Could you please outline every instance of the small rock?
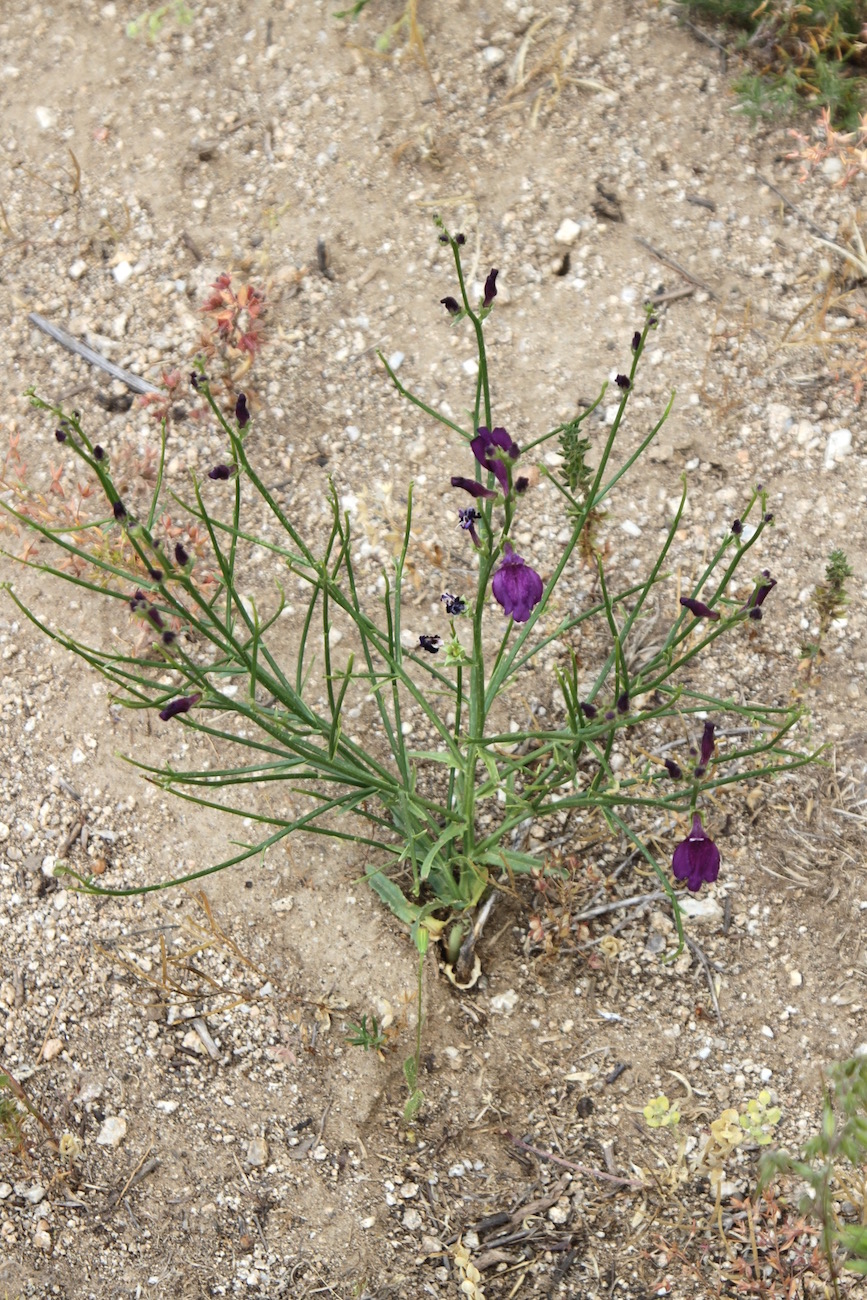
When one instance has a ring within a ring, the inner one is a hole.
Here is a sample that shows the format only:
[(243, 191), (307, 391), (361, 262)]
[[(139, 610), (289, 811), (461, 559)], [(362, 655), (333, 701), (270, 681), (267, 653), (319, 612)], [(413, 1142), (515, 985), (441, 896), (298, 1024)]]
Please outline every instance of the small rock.
[(557, 1225), (564, 1225), (569, 1219), (571, 1212), (571, 1205), (568, 1197), (561, 1197), (557, 1204), (549, 1208), (548, 1213), (548, 1217), (551, 1222)]
[(842, 428), (831, 431), (827, 440), (824, 458), (824, 469), (829, 470), (852, 451), (852, 431), (848, 428)]
[(159, 1112), (166, 1114), (173, 1114), (179, 1107), (180, 1103), (176, 1100), (164, 1099), (156, 1100), (155, 1107)]
[(24, 1197), (28, 1203), (35, 1206), (43, 1200), (46, 1194), (45, 1189), (42, 1185), (37, 1183), (32, 1186), (25, 1192)]
[(641, 527), (631, 520), (625, 520), (621, 525), (622, 530), (629, 536), (635, 538), (641, 536), (642, 532)]
[(723, 919), (723, 910), (715, 898), (710, 897), (702, 898), (686, 897), (680, 900), (680, 907), (684, 914), (692, 919), (715, 922)]
[(399, 1194), (403, 1199), (408, 1200), (413, 1199), (419, 1195), (419, 1187), (417, 1183), (411, 1182), (405, 1182), (399, 1189)]
[(43, 106), (38, 106), (33, 110), (40, 130), (48, 130), (53, 128), (56, 124), (56, 113), (52, 110)]
[(790, 970), (788, 977), (790, 986), (796, 988), (802, 987), (803, 982), (803, 976), (801, 972), (796, 970)]
[(360, 1220), (360, 1227), (364, 1230), (368, 1230), (375, 1226), (376, 1221), (375, 1216), (369, 1216)]
[(86, 757), (81, 748), (76, 746), (73, 750), (71, 756), (71, 762), (74, 764), (80, 764), (86, 762)]
[(284, 913), (291, 911), (294, 906), (294, 896), (285, 896), (285, 897), (271, 900), (271, 907), (275, 912)]
[(490, 1008), (492, 1012), (503, 1014), (509, 1014), (514, 1010), (518, 1000), (518, 995), (516, 991), (512, 990), (508, 990), (507, 992), (495, 995), (490, 999)]
[(0, 842), (6, 841), (9, 837), (10, 833), (10, 829), (8, 825), (4, 823), (0, 823)]
[(123, 285), (129, 280), (133, 273), (133, 268), (128, 261), (123, 260), (114, 267), (112, 275), (119, 285)]
[(127, 1122), (123, 1117), (109, 1116), (104, 1121), (96, 1140), (96, 1144), (116, 1148), (121, 1144), (127, 1134)]
[(500, 48), (496, 46), (486, 46), (482, 52), (482, 56), (485, 63), (490, 67), (494, 67), (503, 63), (506, 57), (505, 52)]
[(51, 1247), (51, 1240), (50, 1235), (45, 1229), (37, 1229), (33, 1235), (33, 1245), (38, 1249), (48, 1251)]
[(562, 221), (555, 234), (554, 238), (556, 243), (566, 246), (572, 246), (577, 240), (581, 232), (581, 228), (579, 224), (571, 219), (567, 218)]
[(43, 1051), (43, 1057), (45, 1061), (50, 1061), (55, 1059), (63, 1050), (64, 1044), (62, 1039), (58, 1038), (53, 1038), (46, 1041)]
[(396, 372), (402, 364), (405, 358), (405, 354), (400, 351), (395, 351), (388, 359), (388, 364), (391, 369)]
[(417, 1231), (422, 1227), (423, 1221), (421, 1215), (417, 1209), (411, 1207), (406, 1210), (402, 1216), (402, 1220), (404, 1227), (411, 1231)]
[(79, 258), (74, 261), (69, 268), (68, 273), (69, 277), (75, 281), (79, 280), (83, 277), (87, 270), (87, 264), (83, 259)]
[(256, 1136), (251, 1139), (248, 1145), (245, 1159), (245, 1163), (251, 1167), (258, 1168), (263, 1166), (267, 1163), (268, 1157), (268, 1148), (266, 1140), (260, 1136)]
[(3, 1181), (0, 1185), (0, 1200), (6, 1200), (12, 1193), (13, 1189), (11, 1185)]

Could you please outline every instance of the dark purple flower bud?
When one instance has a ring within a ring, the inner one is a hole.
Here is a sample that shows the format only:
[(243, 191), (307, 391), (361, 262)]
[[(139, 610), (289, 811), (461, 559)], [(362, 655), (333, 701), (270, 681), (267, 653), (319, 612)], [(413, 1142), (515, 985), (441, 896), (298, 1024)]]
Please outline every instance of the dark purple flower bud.
[(459, 476), (453, 476), (451, 479), (451, 485), (456, 488), (460, 488), (466, 491), (474, 498), (490, 498), (496, 495), (495, 491), (487, 488), (474, 480)]
[(678, 764), (673, 759), (665, 759), (664, 765), (670, 778), (674, 780), (680, 780), (682, 777), (682, 771)]
[(439, 243), (446, 244), (450, 242), (447, 234), (443, 233), (438, 236)]
[(451, 315), (458, 315), (461, 311), (461, 307), (458, 301), (453, 296), (447, 296), (440, 300), (441, 303)]
[(466, 242), (466, 236), (462, 233), (458, 233), (455, 237), (455, 243), (460, 246), (464, 246)]
[(436, 654), (443, 645), (442, 638), (437, 635), (419, 635), (419, 648), (423, 649), (432, 654)]
[(766, 597), (777, 584), (777, 581), (771, 578), (768, 570), (764, 570), (762, 574), (766, 581), (758, 585), (750, 597), (745, 607), (748, 611), (758, 610), (762, 605)]
[(466, 609), (466, 602), (460, 597), (448, 592), (444, 592), (441, 596), (441, 601), (446, 603), (446, 612), (451, 616), (457, 616), (463, 613)]
[(717, 621), (720, 617), (720, 613), (712, 609), (702, 602), (690, 597), (680, 597), (680, 605), (686, 608), (695, 616), (701, 618), (706, 618), (712, 621)]
[(701, 744), (699, 764), (696, 769), (696, 775), (703, 775), (713, 754), (715, 745), (714, 738), (715, 724), (709, 721), (705, 721)]
[(200, 376), (195, 372), (190, 373), (190, 383), (193, 389), (197, 392), (199, 391), (200, 380)]
[(489, 308), (497, 294), (496, 281), (498, 274), (498, 269), (492, 269), (485, 281), (484, 290), (483, 308)]
[(161, 583), (164, 577), (162, 570), (155, 568), (149, 568), (148, 571), (150, 577), (154, 582)]
[(621, 374), (617, 374), (615, 380), (615, 382), (618, 387), (625, 391), (629, 390), (631, 385), (628, 376)]
[(219, 464), (208, 472), (208, 477), (213, 480), (226, 481), (233, 475), (235, 467), (231, 467), (224, 464)]
[(67, 431), (61, 428), (57, 428), (55, 431), (55, 437), (58, 442), (61, 443), (65, 442), (67, 437)]
[(473, 508), (469, 508), (459, 510), (459, 524), (462, 529), (469, 532), (471, 538), (474, 544), (477, 548), (481, 547), (481, 541), (475, 527), (475, 522), (481, 518), (481, 514)]
[(137, 590), (129, 601), (130, 609), (135, 613), (140, 603), (146, 603), (146, 599), (143, 593), (139, 590)]
[(127, 516), (127, 511), (121, 500), (117, 499), (113, 504), (113, 512), (115, 519), (119, 521), (125, 519)]
[(185, 567), (189, 559), (188, 553), (181, 543), (176, 543), (174, 550), (174, 554), (176, 562), (180, 567)]
[(504, 495), (508, 495), (509, 485), (509, 475), (504, 461), (506, 457), (514, 461), (520, 454), (520, 449), (508, 434), (505, 428), (499, 427), (490, 430), (484, 426), (480, 426), (477, 431), (477, 436), (471, 440), (470, 447), (477, 461), (486, 469), (494, 474)]
[(616, 717), (614, 710), (607, 710), (604, 716), (606, 721), (614, 721)]
[(618, 713), (622, 715), (628, 713), (630, 704), (629, 696), (628, 692), (623, 692), (618, 698), (616, 705)]
[(93, 451), (94, 458), (97, 462), (101, 462), (104, 459), (105, 455), (104, 449), (99, 445), (95, 445)]
[(532, 610), (542, 598), (544, 587), (541, 578), (514, 550), (507, 540), (501, 564), (492, 581), (493, 596), (503, 609), (505, 614), (510, 616), (518, 623), (527, 622)]
[(655, 327), (658, 323), (658, 318), (651, 316), (648, 321), (648, 327)]
[(163, 630), (164, 624), (162, 618), (158, 610), (152, 607), (147, 610), (147, 617), (154, 627), (159, 630)]
[(731, 532), (736, 536), (740, 536), (743, 531), (743, 522), (738, 518), (736, 518), (731, 527)]
[(754, 621), (761, 621), (763, 614), (762, 610), (759, 608), (752, 608), (748, 610), (749, 617)]
[(768, 524), (772, 523), (774, 519), (774, 514), (771, 512), (766, 512), (764, 516), (764, 523)]
[(160, 720), (167, 721), (180, 714), (187, 713), (201, 698), (201, 693), (196, 693), (186, 697), (180, 697), (172, 701), (159, 713)]
[(704, 831), (700, 815), (695, 812), (689, 836), (676, 847), (672, 861), (673, 874), (678, 879), (686, 881), (687, 887), (690, 891), (697, 892), (703, 884), (714, 882), (717, 878), (720, 866), (720, 852), (716, 845)]
[(518, 494), (522, 494), (529, 488), (529, 479), (525, 476), (521, 476), (516, 479), (514, 486), (515, 490)]
[(235, 416), (239, 426), (242, 430), (250, 422), (250, 414), (247, 405), (246, 394), (240, 393), (236, 401), (235, 410)]
[(583, 701), (580, 705), (581, 713), (589, 720), (594, 719), (597, 715), (598, 711), (594, 705)]
[(641, 341), (641, 333), (638, 331), (636, 331), (633, 336), (632, 341), (632, 350), (637, 351), (640, 345)]
[(173, 645), (176, 639), (176, 634), (171, 631), (164, 631), (162, 634), (162, 642), (167, 646)]

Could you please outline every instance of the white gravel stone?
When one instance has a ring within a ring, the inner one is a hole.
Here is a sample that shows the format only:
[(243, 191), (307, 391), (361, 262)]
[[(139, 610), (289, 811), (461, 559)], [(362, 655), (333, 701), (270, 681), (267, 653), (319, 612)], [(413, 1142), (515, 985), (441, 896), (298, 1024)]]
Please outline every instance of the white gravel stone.
[(98, 1145), (116, 1148), (121, 1144), (127, 1134), (127, 1122), (123, 1117), (109, 1116), (104, 1121), (96, 1140)]
[(829, 471), (834, 465), (851, 453), (852, 447), (852, 431), (848, 428), (834, 429), (829, 435), (826, 444), (824, 459), (824, 468)]
[(85, 274), (87, 270), (87, 262), (83, 259), (79, 258), (74, 261), (69, 268), (68, 274), (71, 279), (78, 282)]
[(129, 280), (133, 273), (133, 267), (128, 261), (123, 260), (114, 267), (112, 274), (115, 280), (119, 285), (123, 285)]
[(554, 238), (556, 243), (570, 247), (575, 244), (581, 233), (581, 228), (579, 224), (570, 218), (565, 218), (561, 223), (556, 232)]

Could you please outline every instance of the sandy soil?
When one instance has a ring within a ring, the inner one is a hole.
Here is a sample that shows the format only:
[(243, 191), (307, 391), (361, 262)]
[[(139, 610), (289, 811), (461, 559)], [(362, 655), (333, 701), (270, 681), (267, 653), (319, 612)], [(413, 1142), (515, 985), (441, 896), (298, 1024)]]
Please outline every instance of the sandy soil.
[[(521, 443), (572, 414), (624, 365), (647, 297), (663, 296), (625, 438), (637, 442), (677, 388), (675, 411), (642, 469), (628, 480), (600, 529), (610, 571), (626, 577), (655, 554), (685, 472), (691, 500), (673, 555), (673, 581), (688, 580), (759, 478), (777, 519), (761, 557), (778, 579), (771, 617), (713, 666), (717, 687), (808, 704), (814, 743), (829, 742), (825, 766), (718, 800), (709, 817), (725, 863), (704, 913), (687, 922), (694, 946), (671, 966), (672, 920), (660, 901), (577, 920), (598, 898), (638, 896), (654, 886), (623, 845), (590, 835), (565, 846), (573, 877), (544, 900), (530, 887), (502, 893), (480, 948), (484, 975), (472, 994), (456, 992), (431, 956), (424, 969), (424, 1110), (408, 1131), (401, 1063), (414, 1044), (416, 956), (402, 928), (359, 882), (363, 861), (309, 840), (203, 882), (204, 889), (95, 901), (67, 890), (50, 872), (57, 856), (115, 886), (143, 885), (220, 860), (238, 823), (165, 797), (118, 757), (158, 763), (183, 757), (182, 733), (117, 709), (91, 670), (28, 626), (7, 596), (0, 605), (0, 880), (0, 1064), (21, 1082), (51, 1130), (27, 1118), (21, 1143), (0, 1140), (0, 1291), (10, 1297), (220, 1296), (456, 1297), (461, 1243), (481, 1273), (476, 1296), (730, 1295), (752, 1257), (741, 1198), (755, 1186), (756, 1150), (741, 1146), (726, 1165), (722, 1246), (706, 1170), (691, 1162), (713, 1120), (768, 1088), (782, 1112), (779, 1141), (796, 1145), (818, 1122), (823, 1067), (866, 1041), (863, 948), (864, 581), (863, 292), (806, 222), (845, 246), (862, 192), (821, 171), (802, 183), (785, 125), (755, 128), (737, 112), (718, 50), (682, 28), (664, 5), (597, 0), (419, 4), (425, 63), (407, 27), (374, 48), (402, 10), (375, 0), (353, 26), (316, 0), (190, 3), (191, 23), (171, 4), (151, 38), (125, 30), (141, 14), (128, 4), (59, 0), (0, 17), (0, 188), (7, 502), (20, 467), (54, 512), (75, 497), (75, 475), (25, 389), (77, 409), (140, 486), (159, 433), (152, 411), (32, 326), (34, 310), (153, 384), (197, 355), (208, 288), (221, 272), (265, 288), (264, 344), (244, 382), (255, 415), (255, 459), (309, 536), (320, 530), (329, 477), (356, 517), (373, 567), (390, 556), (410, 476), (417, 496), (410, 618), (422, 632), (432, 617), (431, 556), (451, 578), (468, 571), (450, 488), (455, 448), (391, 390), (375, 353), (401, 354), (400, 379), (459, 414), (471, 400), (470, 341), (442, 313), (454, 277), (430, 219), (435, 210), (466, 235), (471, 282), (500, 267), (500, 296), (489, 329), (497, 419)], [(124, 640), (117, 614), (9, 558), (3, 575), (49, 625)], [(809, 598), (832, 546), (843, 545), (854, 570), (851, 607), (811, 682), (799, 670), (799, 648), (816, 622)], [(184, 388), (169, 433), (168, 485), (178, 491), (220, 457), (221, 441)], [(680, 1100), (683, 1161), (671, 1130), (647, 1128), (641, 1109), (661, 1092)], [(381, 1055), (348, 1046), (346, 1026), (374, 1013), (391, 1026)], [(554, 560), (560, 524), (541, 511), (525, 530), (543, 565)], [(527, 683), (528, 708), (556, 708), (549, 672)], [(656, 848), (667, 856), (684, 830), (660, 824)], [(253, 555), (252, 587), (272, 590), (267, 563)], [(20, 556), (28, 539), (5, 527), (3, 547)], [(562, 600), (579, 601), (590, 577), (577, 573)], [(767, 1255), (764, 1279), (789, 1291)], [(803, 1294), (824, 1294), (807, 1268)]]

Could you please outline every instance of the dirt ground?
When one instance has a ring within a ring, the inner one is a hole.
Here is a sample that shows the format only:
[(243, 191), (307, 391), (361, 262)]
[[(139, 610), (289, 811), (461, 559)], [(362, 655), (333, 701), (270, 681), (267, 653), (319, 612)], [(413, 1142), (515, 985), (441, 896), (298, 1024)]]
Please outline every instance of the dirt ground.
[[(376, 356), (379, 348), (425, 398), (458, 415), (471, 402), (470, 339), (439, 306), (455, 279), (430, 217), (466, 232), (470, 283), (500, 267), (500, 294), (489, 328), (496, 419), (522, 444), (573, 413), (627, 362), (649, 296), (662, 298), (625, 436), (637, 443), (677, 388), (675, 409), (651, 454), (624, 484), (600, 530), (610, 572), (628, 578), (657, 553), (685, 472), (691, 499), (672, 557), (673, 582), (691, 577), (759, 479), (777, 519), (759, 557), (779, 580), (759, 629), (712, 663), (715, 688), (809, 706), (812, 743), (829, 742), (823, 767), (721, 798), (707, 812), (724, 867), (687, 929), (694, 944), (673, 966), (671, 914), (659, 900), (576, 920), (598, 902), (652, 892), (655, 882), (617, 841), (565, 843), (573, 879), (545, 900), (530, 887), (501, 893), (480, 948), (484, 977), (470, 994), (454, 990), (430, 955), (424, 973), (423, 1111), (407, 1130), (402, 1063), (414, 1045), (416, 958), (405, 931), (363, 886), (360, 858), (310, 839), (184, 890), (119, 901), (76, 896), (50, 874), (58, 856), (118, 887), (156, 881), (224, 858), (238, 823), (167, 798), (120, 759), (180, 760), (183, 732), (116, 709), (98, 678), (0, 601), (0, 1064), (24, 1085), (52, 1131), (26, 1119), (21, 1144), (0, 1140), (0, 1296), (75, 1298), (259, 1295), (270, 1297), (688, 1297), (745, 1294), (753, 1259), (741, 1198), (755, 1187), (756, 1150), (741, 1146), (726, 1165), (721, 1242), (706, 1170), (690, 1162), (713, 1120), (768, 1088), (782, 1112), (778, 1141), (796, 1146), (818, 1123), (823, 1067), (867, 1042), (863, 846), (865, 465), (860, 391), (865, 357), (864, 292), (808, 225), (847, 245), (864, 180), (836, 189), (830, 165), (802, 181), (786, 125), (755, 127), (734, 108), (729, 67), (664, 5), (614, 0), (490, 4), (419, 0), (426, 63), (406, 26), (375, 46), (403, 11), (390, 0), (373, 0), (356, 26), (334, 19), (330, 0), (190, 1), (191, 22), (172, 4), (152, 34), (125, 30), (141, 12), (123, 0), (57, 0), (0, 16), (0, 246), (3, 310), (1, 446), (56, 509), (75, 484), (47, 417), (29, 410), (26, 388), (79, 410), (89, 430), (140, 469), (159, 436), (152, 410), (122, 402), (127, 389), (64, 350), (27, 320), (34, 310), (153, 384), (197, 355), (208, 288), (221, 272), (265, 287), (264, 344), (244, 382), (255, 415), (254, 457), (308, 537), (321, 528), (329, 477), (364, 534), (372, 568), (388, 559), (411, 476), (417, 499), (410, 616), (424, 632), (453, 573), (469, 572), (448, 475), (460, 472), (443, 431), (397, 398)], [(3, 560), (3, 577), (50, 624), (124, 640), (115, 615), (51, 579)], [(831, 548), (843, 545), (854, 570), (850, 607), (811, 682), (799, 670), (799, 649), (816, 620), (809, 599)], [(177, 491), (221, 454), (218, 431), (190, 417), (170, 423), (168, 481)], [(826, 1295), (808, 1261), (816, 1237), (800, 1229), (779, 1258), (761, 1243), (766, 1295), (782, 1295), (800, 1267), (805, 1295)], [(547, 504), (518, 537), (550, 569), (562, 526)], [(670, 1130), (648, 1128), (641, 1111), (660, 1092), (680, 1101), (683, 1160)], [(382, 1055), (349, 1046), (346, 1026), (374, 1013), (391, 1029)], [(527, 708), (556, 708), (550, 671), (527, 683)], [(667, 856), (684, 829), (659, 824), (655, 844)], [(457, 1268), (462, 1243), (482, 1277), (473, 1285)], [(590, 577), (577, 571), (562, 599), (578, 603)], [(2, 546), (19, 556), (27, 539), (5, 527)]]

